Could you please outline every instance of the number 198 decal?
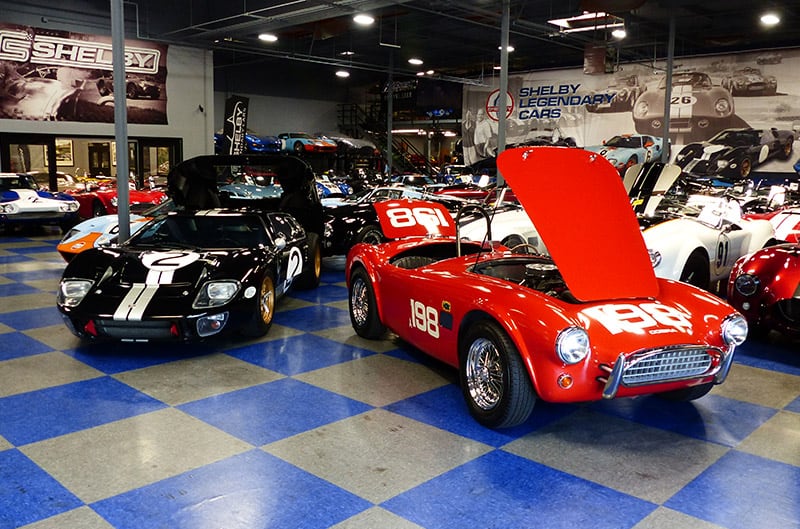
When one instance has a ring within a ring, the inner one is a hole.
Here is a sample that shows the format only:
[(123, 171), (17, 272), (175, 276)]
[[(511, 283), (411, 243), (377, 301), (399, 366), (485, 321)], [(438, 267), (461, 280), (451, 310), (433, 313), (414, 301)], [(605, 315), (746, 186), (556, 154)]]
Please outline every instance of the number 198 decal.
[(409, 322), (410, 326), (428, 334), (434, 338), (439, 338), (439, 315), (436, 309), (413, 299), (410, 299), (411, 316)]

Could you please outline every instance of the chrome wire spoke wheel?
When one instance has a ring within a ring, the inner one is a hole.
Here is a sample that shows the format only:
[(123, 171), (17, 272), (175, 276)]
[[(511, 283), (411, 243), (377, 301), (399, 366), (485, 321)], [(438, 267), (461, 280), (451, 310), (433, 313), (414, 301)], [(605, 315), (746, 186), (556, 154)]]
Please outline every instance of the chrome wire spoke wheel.
[(367, 287), (364, 281), (360, 278), (356, 278), (353, 283), (350, 296), (351, 312), (354, 319), (358, 325), (362, 326), (366, 325), (369, 315), (369, 303)]
[(465, 372), (468, 390), (475, 404), (484, 410), (491, 410), (500, 402), (503, 396), (503, 368), (501, 360), (501, 356), (494, 343), (485, 338), (478, 338), (470, 344), (465, 363)]

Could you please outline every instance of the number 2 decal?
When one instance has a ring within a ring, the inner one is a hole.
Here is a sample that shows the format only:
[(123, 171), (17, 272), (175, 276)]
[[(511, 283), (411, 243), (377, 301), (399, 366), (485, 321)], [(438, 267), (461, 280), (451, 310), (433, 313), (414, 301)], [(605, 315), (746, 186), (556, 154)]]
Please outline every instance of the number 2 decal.
[(289, 255), (287, 261), (287, 265), (286, 278), (284, 284), (284, 289), (287, 290), (291, 286), (293, 279), (301, 274), (303, 266), (303, 259), (301, 251), (296, 247), (292, 247), (289, 252)]

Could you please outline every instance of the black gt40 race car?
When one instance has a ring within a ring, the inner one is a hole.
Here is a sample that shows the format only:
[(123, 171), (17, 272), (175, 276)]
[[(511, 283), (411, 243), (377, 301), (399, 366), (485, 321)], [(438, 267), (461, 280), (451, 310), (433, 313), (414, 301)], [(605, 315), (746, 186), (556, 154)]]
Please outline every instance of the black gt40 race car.
[[(67, 326), (78, 337), (91, 340), (105, 338), (129, 341), (169, 340), (180, 341), (196, 340), (235, 330), (247, 336), (262, 336), (272, 324), (277, 299), (291, 288), (314, 288), (319, 284), (321, 256), (318, 232), (308, 231), (294, 215), (285, 210), (307, 197), (306, 213), (322, 207), (309, 185), (313, 184), (313, 173), (298, 159), (276, 155), (268, 162), (252, 156), (225, 169), (234, 173), (252, 171), (275, 173), (286, 193), (294, 191), (294, 198), (282, 197), (276, 201), (254, 200), (254, 208), (206, 207), (224, 205), (216, 191), (217, 161), (230, 157), (207, 157), (213, 160), (187, 162), (174, 168), (181, 174), (170, 174), (171, 197), (183, 208), (153, 219), (128, 240), (116, 247), (96, 248), (80, 253), (65, 267), (56, 302)], [(305, 215), (316, 220), (320, 214)], [(265, 168), (256, 162), (271, 164)]]

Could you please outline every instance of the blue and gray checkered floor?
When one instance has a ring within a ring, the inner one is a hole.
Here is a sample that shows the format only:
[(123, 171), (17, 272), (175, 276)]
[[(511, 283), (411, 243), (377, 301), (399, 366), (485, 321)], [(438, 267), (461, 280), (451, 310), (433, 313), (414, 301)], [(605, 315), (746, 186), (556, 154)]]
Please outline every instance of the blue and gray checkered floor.
[(468, 416), (451, 371), (432, 363), (395, 339), (373, 342), (358, 339), (350, 328), (342, 268), (327, 268), (320, 288), (282, 300), (271, 332), (261, 341), (222, 341), (180, 346), (117, 344), (83, 345), (64, 328), (53, 302), (63, 263), (55, 251), (57, 231), (33, 236), (2, 236), (0, 249), (0, 528), (175, 529), (338, 528), (342, 529), (471, 528), (800, 529), (800, 345), (773, 337), (770, 343), (747, 342), (741, 349), (729, 380), (695, 403), (671, 404), (652, 397), (573, 406), (538, 404), (533, 417), (524, 426), (502, 432), (483, 429)]

